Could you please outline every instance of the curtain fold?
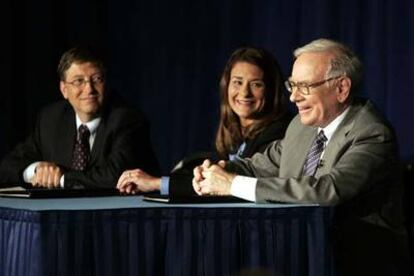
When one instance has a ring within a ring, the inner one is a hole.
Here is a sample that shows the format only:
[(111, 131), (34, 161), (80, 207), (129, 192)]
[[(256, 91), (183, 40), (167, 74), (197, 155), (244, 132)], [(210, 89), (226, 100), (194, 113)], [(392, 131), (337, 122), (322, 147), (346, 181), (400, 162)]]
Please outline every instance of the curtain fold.
[(330, 209), (321, 207), (297, 208), (224, 208), (149, 208), (91, 211), (30, 211), (0, 208), (0, 244), (1, 256), (0, 275), (231, 275), (243, 271), (267, 271), (284, 275), (333, 275), (333, 259), (328, 241), (331, 213)]

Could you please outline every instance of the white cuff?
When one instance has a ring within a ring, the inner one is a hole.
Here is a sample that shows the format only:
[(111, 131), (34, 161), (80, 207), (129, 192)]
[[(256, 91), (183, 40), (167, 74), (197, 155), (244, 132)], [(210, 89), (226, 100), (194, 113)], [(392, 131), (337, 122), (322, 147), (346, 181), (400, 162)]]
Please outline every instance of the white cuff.
[(60, 179), (60, 188), (64, 188), (64, 175), (62, 175)]
[(37, 166), (40, 162), (35, 162), (31, 164), (23, 171), (23, 179), (26, 183), (30, 183), (30, 181), (35, 174), (35, 170)]
[(230, 191), (231, 195), (241, 198), (246, 200), (255, 202), (256, 200), (256, 189), (257, 179), (252, 177), (240, 176), (238, 175), (233, 179)]

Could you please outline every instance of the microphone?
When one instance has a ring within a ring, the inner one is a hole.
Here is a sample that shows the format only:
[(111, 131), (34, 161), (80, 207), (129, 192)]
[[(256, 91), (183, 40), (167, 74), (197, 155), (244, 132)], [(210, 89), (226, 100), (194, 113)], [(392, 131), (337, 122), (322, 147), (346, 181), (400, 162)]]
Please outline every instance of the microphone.
[(320, 159), (317, 165), (317, 167), (318, 169), (323, 167), (324, 165), (324, 160), (322, 159)]

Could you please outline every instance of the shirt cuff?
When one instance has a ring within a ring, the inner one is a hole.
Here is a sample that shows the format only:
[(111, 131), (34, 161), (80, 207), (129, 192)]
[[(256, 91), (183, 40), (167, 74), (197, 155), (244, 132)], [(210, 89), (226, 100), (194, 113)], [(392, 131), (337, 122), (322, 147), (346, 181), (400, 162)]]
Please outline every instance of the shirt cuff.
[(169, 181), (170, 177), (161, 177), (160, 192), (161, 195), (169, 195)]
[(241, 198), (246, 200), (255, 202), (256, 200), (256, 189), (257, 179), (252, 177), (240, 176), (238, 175), (233, 179), (230, 191), (231, 195)]
[(26, 183), (30, 183), (31, 178), (35, 175), (35, 170), (37, 166), (40, 162), (35, 162), (31, 164), (23, 171), (23, 179)]
[(60, 184), (60, 188), (64, 188), (64, 175), (62, 175), (60, 179), (60, 183), (58, 184)]

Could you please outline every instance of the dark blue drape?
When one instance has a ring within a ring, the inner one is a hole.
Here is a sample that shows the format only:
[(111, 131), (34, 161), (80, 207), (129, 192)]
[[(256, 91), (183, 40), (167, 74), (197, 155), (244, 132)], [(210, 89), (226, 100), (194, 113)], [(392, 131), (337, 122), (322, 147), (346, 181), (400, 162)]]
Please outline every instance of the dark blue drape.
[(112, 87), (130, 101), (143, 109), (152, 123), (153, 141), (164, 171), (168, 171), (180, 159), (193, 151), (211, 149), (218, 118), (218, 80), (227, 58), (234, 49), (243, 45), (250, 44), (267, 48), (275, 54), (287, 77), (291, 69), (293, 49), (316, 38), (325, 37), (336, 39), (350, 45), (360, 57), (365, 67), (365, 79), (362, 94), (371, 98), (390, 120), (396, 129), (403, 159), (412, 159), (414, 155), (414, 131), (412, 126), (414, 94), (410, 84), (414, 72), (411, 65), (414, 61), (414, 2), (407, 0), (302, 0), (290, 1), (280, 0), (258, 1), (228, 0), (144, 1), (136, 0), (114, 1), (79, 1), (44, 1), (2, 2), (1, 16), (4, 38), (1, 47), (6, 54), (2, 68), (2, 103), (0, 141), (0, 154), (5, 153), (31, 129), (36, 112), (47, 103), (60, 97), (55, 70), (60, 54), (71, 45), (81, 42), (100, 44), (107, 50), (111, 67)]
[(150, 208), (87, 210), (32, 210), (12, 209), (0, 207), (0, 275), (176, 275), (233, 275), (242, 271), (265, 271), (283, 275), (308, 275), (313, 276), (334, 275), (334, 267), (330, 236), (330, 229), (332, 210), (324, 207), (269, 208), (197, 208), (192, 207), (180, 208), (164, 206), (165, 208)]

